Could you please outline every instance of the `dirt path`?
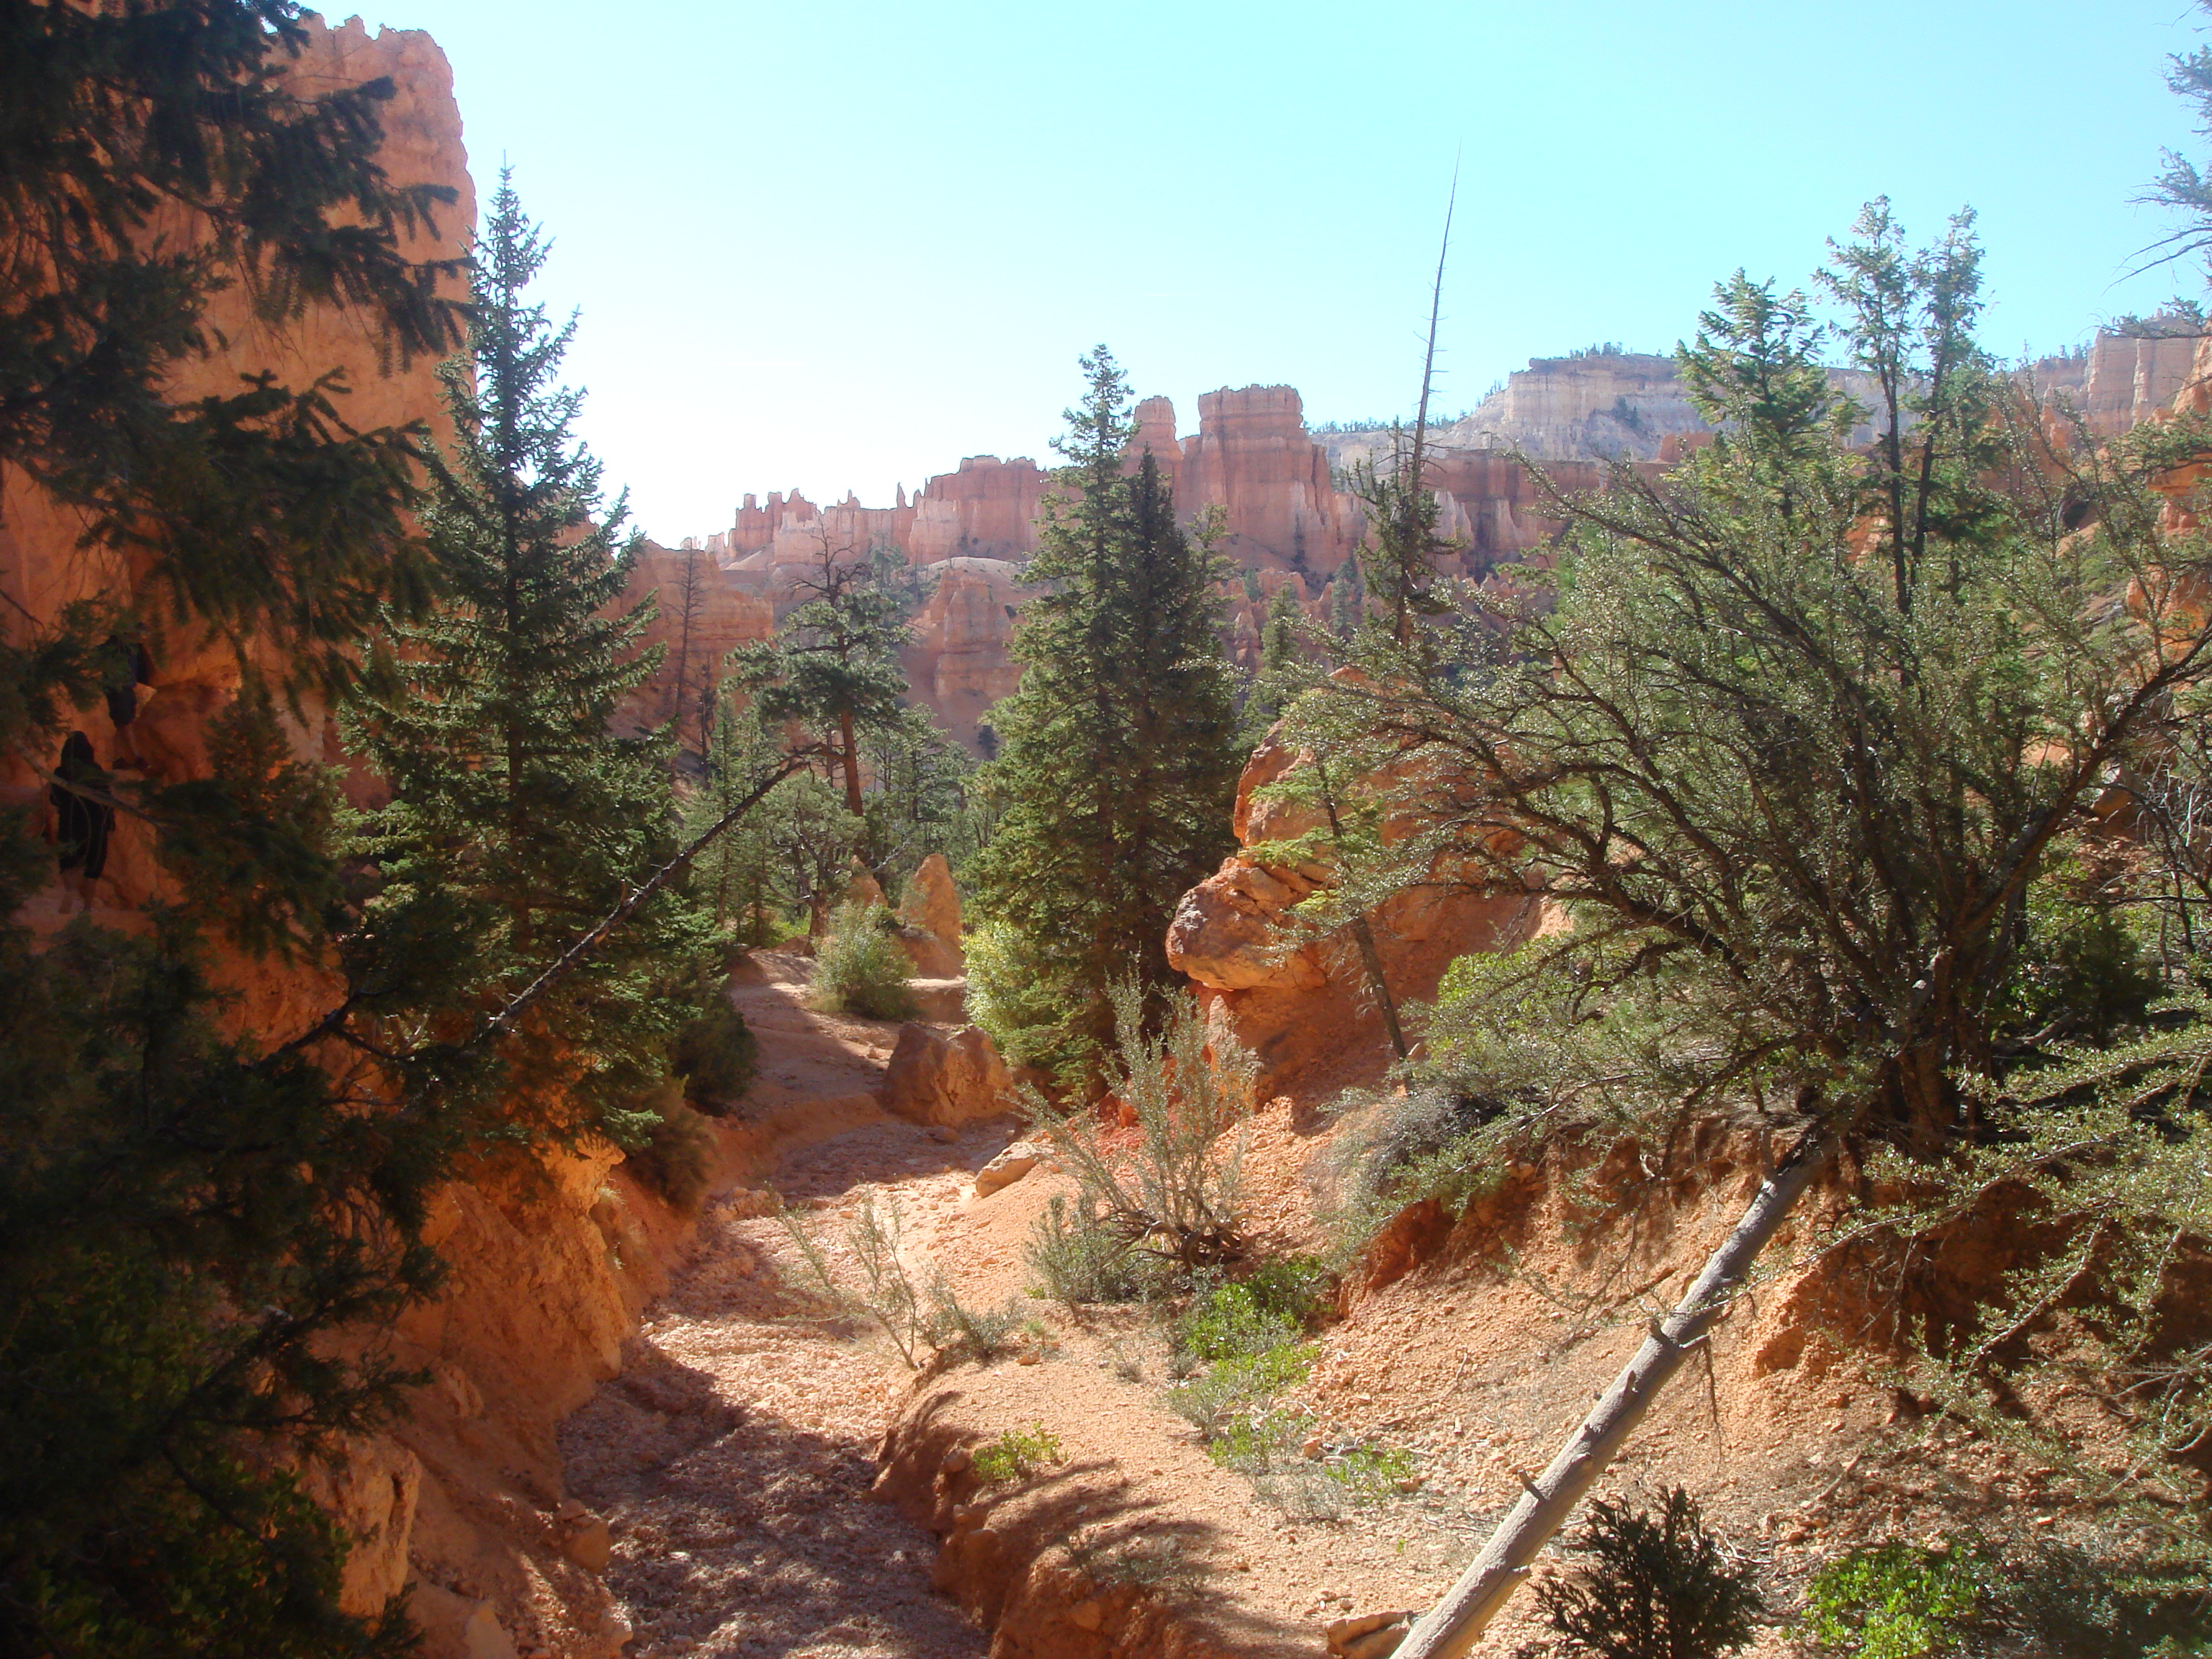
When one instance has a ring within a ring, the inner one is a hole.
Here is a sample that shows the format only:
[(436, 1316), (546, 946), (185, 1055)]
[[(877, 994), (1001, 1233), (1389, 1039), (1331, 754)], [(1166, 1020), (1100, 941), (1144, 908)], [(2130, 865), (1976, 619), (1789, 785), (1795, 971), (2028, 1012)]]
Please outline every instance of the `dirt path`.
[[(711, 1206), (692, 1256), (627, 1348), (623, 1373), (563, 1425), (568, 1491), (609, 1521), (615, 1542), (605, 1580), (634, 1627), (638, 1656), (769, 1655), (828, 1659), (981, 1659), (988, 1641), (927, 1583), (936, 1541), (889, 1505), (870, 1500), (875, 1447), (908, 1374), (865, 1330), (829, 1317), (783, 1283), (797, 1256), (781, 1227), (742, 1190)], [(894, 1200), (921, 1239), (967, 1192), (974, 1171), (1011, 1137), (1004, 1122), (975, 1126), (952, 1139), (884, 1115), (870, 1097), (897, 1028), (818, 1015), (803, 1005), (807, 960), (760, 952), (732, 995), (761, 1042), (761, 1074), (741, 1114), (774, 1167), (773, 1184), (817, 1231), (834, 1235), (864, 1199)]]

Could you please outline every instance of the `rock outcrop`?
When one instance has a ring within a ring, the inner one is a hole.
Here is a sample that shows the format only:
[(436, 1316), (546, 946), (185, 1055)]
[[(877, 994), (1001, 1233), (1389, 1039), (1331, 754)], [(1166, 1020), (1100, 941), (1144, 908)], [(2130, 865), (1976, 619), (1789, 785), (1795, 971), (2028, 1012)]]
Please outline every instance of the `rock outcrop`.
[(943, 854), (933, 854), (925, 859), (908, 883), (898, 913), (901, 945), (914, 963), (915, 975), (927, 980), (959, 979), (965, 972), (960, 902), (950, 866)]
[(1014, 1103), (1012, 1075), (989, 1037), (979, 1026), (967, 1025), (950, 1033), (918, 1022), (902, 1025), (884, 1075), (880, 1102), (886, 1112), (913, 1122), (952, 1127), (1011, 1110)]
[[(1255, 750), (1240, 779), (1233, 824), (1241, 849), (1182, 899), (1170, 925), (1166, 948), (1170, 965), (1191, 979), (1207, 1004), (1209, 1023), (1255, 1053), (1261, 1065), (1258, 1091), (1264, 1097), (1298, 1087), (1306, 1094), (1376, 1077), (1391, 1059), (1375, 990), (1358, 950), (1344, 928), (1316, 937), (1290, 913), (1299, 902), (1334, 882), (1324, 850), (1286, 862), (1279, 846), (1318, 827), (1312, 808), (1266, 793), (1304, 764), (1302, 756), (1272, 739)], [(1370, 917), (1385, 985), (1392, 1000), (1430, 999), (1452, 959), (1472, 951), (1507, 950), (1532, 936), (1548, 919), (1541, 896), (1534, 893), (1492, 896), (1465, 891), (1442, 880), (1395, 894)]]

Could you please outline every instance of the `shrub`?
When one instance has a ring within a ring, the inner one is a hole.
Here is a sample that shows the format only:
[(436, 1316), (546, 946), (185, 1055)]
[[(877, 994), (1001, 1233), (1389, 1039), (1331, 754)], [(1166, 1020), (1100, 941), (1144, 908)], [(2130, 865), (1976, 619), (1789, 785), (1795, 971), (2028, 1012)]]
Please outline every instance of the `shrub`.
[(974, 1453), (972, 1467), (979, 1480), (988, 1486), (1024, 1477), (1036, 1470), (1063, 1461), (1065, 1454), (1059, 1438), (1039, 1421), (1028, 1430), (1007, 1430)]
[(648, 1099), (649, 1109), (657, 1116), (643, 1145), (628, 1151), (625, 1161), (639, 1180), (678, 1212), (696, 1213), (710, 1191), (718, 1147), (707, 1118), (684, 1103), (680, 1083), (672, 1079)]
[(1854, 1551), (1816, 1572), (1808, 1587), (1808, 1628), (1815, 1641), (1852, 1659), (1917, 1659), (1917, 1656), (1941, 1654), (1955, 1646), (1982, 1606), (1991, 1583), (1991, 1562), (1987, 1553), (1973, 1544), (1937, 1552), (1893, 1540)]
[(671, 1068), (684, 1081), (685, 1099), (695, 1109), (711, 1116), (721, 1116), (744, 1093), (757, 1071), (757, 1043), (740, 1014), (726, 1001), (718, 998), (714, 1005), (678, 1031), (671, 1047)]
[(1106, 1085), (1136, 1115), (1137, 1143), (1125, 1146), (1086, 1104), (1057, 1105), (1033, 1088), (1024, 1090), (1024, 1103), (1032, 1120), (1061, 1152), (1100, 1225), (1134, 1250), (1152, 1254), (1180, 1272), (1233, 1261), (1244, 1255), (1239, 1174), (1242, 1145), (1228, 1142), (1252, 1108), (1257, 1064), (1249, 1052), (1227, 1039), (1212, 1044), (1194, 998), (1171, 997), (1158, 1035), (1146, 1033), (1141, 991), (1126, 981), (1113, 989), (1116, 1049), (1103, 1069)]
[(1319, 1308), (1321, 1287), (1327, 1277), (1318, 1265), (1304, 1258), (1271, 1261), (1240, 1281), (1216, 1285), (1199, 1293), (1174, 1326), (1176, 1349), (1199, 1362), (1244, 1359), (1298, 1344), (1304, 1329)]
[(920, 1349), (927, 1343), (928, 1313), (902, 1255), (902, 1222), (896, 1206), (881, 1212), (868, 1196), (846, 1233), (845, 1243), (857, 1270), (857, 1286), (838, 1275), (821, 1243), (787, 1207), (778, 1210), (778, 1221), (800, 1253), (806, 1277), (817, 1294), (846, 1315), (873, 1320), (911, 1368), (921, 1368)]
[(1024, 1256), (1036, 1279), (1030, 1293), (1060, 1302), (1073, 1315), (1085, 1304), (1127, 1303), (1152, 1297), (1165, 1290), (1164, 1278), (1151, 1252), (1140, 1252), (1104, 1226), (1096, 1204), (1079, 1195), (1072, 1207), (1064, 1197), (1055, 1196), (1033, 1224)]
[(911, 963), (895, 938), (896, 925), (886, 906), (875, 904), (841, 906), (818, 951), (812, 1000), (821, 1011), (881, 1020), (914, 1019), (919, 1011), (908, 986)]
[(1009, 1063), (1041, 1072), (1069, 1086), (1079, 1085), (1091, 1060), (1091, 1047), (1068, 1031), (1072, 991), (1049, 969), (1038, 951), (1016, 930), (988, 923), (971, 931), (963, 940), (967, 969), (966, 1006), (970, 1018), (988, 1033)]
[(971, 1358), (980, 1363), (989, 1361), (1005, 1350), (1024, 1323), (1020, 1312), (1010, 1303), (997, 1309), (971, 1310), (959, 1301), (949, 1287), (941, 1281), (933, 1287), (931, 1311), (925, 1334), (941, 1356)]
[(1632, 1510), (1626, 1504), (1600, 1500), (1568, 1548), (1588, 1561), (1581, 1575), (1547, 1583), (1537, 1591), (1538, 1604), (1571, 1650), (1612, 1659), (1714, 1659), (1748, 1644), (1763, 1603), (1750, 1566), (1730, 1559), (1717, 1536), (1705, 1528), (1698, 1506), (1680, 1487), (1668, 1491), (1657, 1514)]

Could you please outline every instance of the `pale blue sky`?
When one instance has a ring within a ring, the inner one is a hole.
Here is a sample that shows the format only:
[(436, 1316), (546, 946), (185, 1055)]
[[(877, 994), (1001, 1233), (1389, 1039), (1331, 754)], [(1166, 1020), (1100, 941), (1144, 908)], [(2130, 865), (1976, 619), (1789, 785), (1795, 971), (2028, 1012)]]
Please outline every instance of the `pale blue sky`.
[(1887, 191), (1917, 236), (1963, 203), (1978, 207), (1988, 249), (1989, 342), (2008, 354), (2081, 341), (2100, 319), (2202, 289), (2194, 272), (2118, 280), (2163, 221), (2132, 204), (2166, 146), (2193, 147), (2188, 112), (2161, 85), (2165, 58), (2198, 39), (2187, 0), (1650, 0), (1322, 5), (1299, 0), (1125, 0), (1116, 4), (708, 3), (613, 8), (563, 0), (380, 0), (366, 21), (431, 30), (450, 55), (479, 187), (510, 158), (527, 206), (556, 239), (544, 296), (583, 310), (570, 375), (591, 390), (584, 430), (660, 540), (722, 528), (742, 492), (801, 487), (818, 501), (853, 489), (873, 504), (974, 453), (1045, 454), (1088, 344), (1109, 342), (1143, 392), (1172, 395), (1188, 432), (1200, 391), (1261, 381), (1297, 386), (1312, 421), (1392, 415), (1411, 406), (1436, 240), (1455, 153), (1462, 158), (1458, 228), (1445, 287), (1442, 405), (1455, 411), (1528, 358), (1602, 340), (1670, 349), (1717, 278), (1736, 267), (1800, 281), (1869, 196)]

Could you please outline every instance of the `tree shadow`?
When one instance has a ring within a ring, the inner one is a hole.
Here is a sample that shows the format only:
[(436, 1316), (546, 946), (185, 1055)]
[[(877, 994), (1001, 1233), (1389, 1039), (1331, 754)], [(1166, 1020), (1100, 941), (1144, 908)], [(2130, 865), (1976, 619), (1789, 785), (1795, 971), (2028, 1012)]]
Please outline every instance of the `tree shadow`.
[(571, 1492), (608, 1518), (617, 1540), (605, 1581), (633, 1623), (640, 1650), (659, 1654), (775, 1656), (825, 1648), (921, 1659), (981, 1659), (988, 1644), (949, 1601), (930, 1591), (927, 1575), (936, 1553), (933, 1538), (891, 1508), (869, 1499), (876, 1468), (868, 1442), (794, 1425), (771, 1412), (731, 1404), (709, 1375), (641, 1342), (632, 1343), (624, 1373), (564, 1423), (561, 1435)]

